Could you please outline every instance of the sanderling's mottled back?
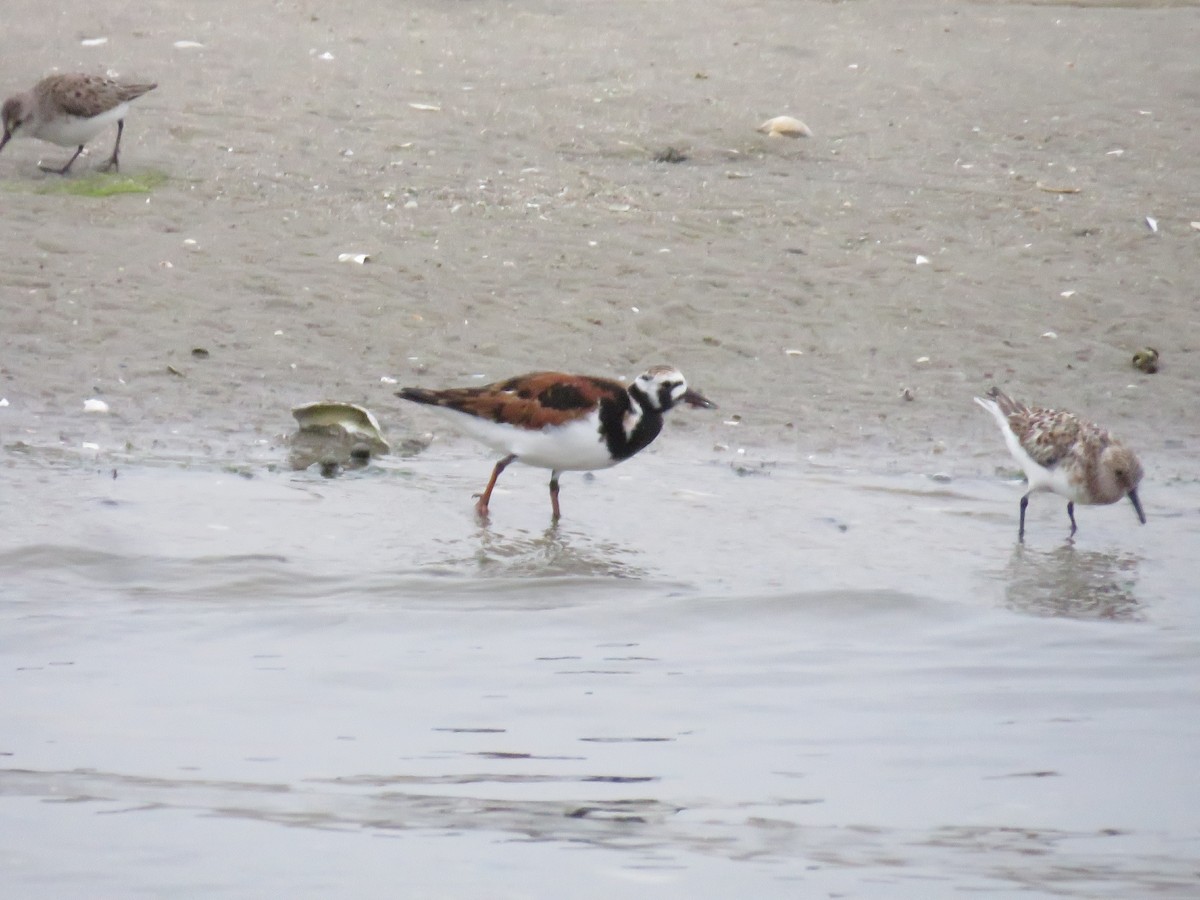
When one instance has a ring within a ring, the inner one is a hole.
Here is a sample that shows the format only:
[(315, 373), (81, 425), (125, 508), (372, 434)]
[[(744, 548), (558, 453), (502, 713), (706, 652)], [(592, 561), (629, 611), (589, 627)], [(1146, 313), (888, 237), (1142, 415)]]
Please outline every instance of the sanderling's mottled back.
[(1068, 499), (1067, 509), (1073, 536), (1077, 530), (1073, 504), (1112, 504), (1126, 496), (1130, 499), (1142, 524), (1146, 521), (1136, 490), (1143, 476), (1143, 469), (1136, 455), (1099, 426), (1082, 420), (1070, 413), (1043, 408), (1024, 406), (994, 386), (985, 399), (977, 396), (974, 400), (996, 418), (1010, 452), (1025, 473), (1030, 488), (1020, 500), (1019, 540), (1023, 540), (1025, 514), (1030, 494), (1039, 491), (1053, 492)]
[(85, 144), (110, 124), (117, 123), (117, 137), (112, 153), (100, 169), (119, 169), (119, 153), (124, 121), (131, 102), (157, 86), (153, 83), (125, 83), (105, 77), (81, 74), (59, 74), (44, 78), (29, 91), (12, 96), (4, 102), (0, 115), (3, 127), (0, 150), (14, 137), (36, 138), (67, 147), (76, 147), (76, 152), (61, 169), (39, 165), (43, 171), (65, 175), (82, 152)]

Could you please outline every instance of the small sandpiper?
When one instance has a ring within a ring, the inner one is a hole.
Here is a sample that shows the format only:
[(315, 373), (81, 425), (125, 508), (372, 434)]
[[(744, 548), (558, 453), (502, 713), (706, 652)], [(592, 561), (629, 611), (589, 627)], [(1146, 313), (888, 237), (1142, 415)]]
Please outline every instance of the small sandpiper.
[(1112, 504), (1126, 496), (1131, 500), (1141, 524), (1147, 522), (1136, 490), (1144, 474), (1137, 456), (1100, 427), (1066, 412), (1037, 407), (1028, 407), (1010, 398), (994, 386), (986, 398), (976, 397), (975, 401), (994, 416), (1001, 429), (1010, 452), (1025, 473), (1030, 488), (1020, 500), (1019, 540), (1023, 540), (1025, 515), (1030, 494), (1039, 491), (1053, 492), (1068, 499), (1067, 510), (1071, 525), (1070, 538), (1077, 532), (1073, 504)]
[(503, 454), (476, 505), (477, 516), (486, 521), (491, 494), (500, 474), (513, 461), (552, 470), (549, 486), (553, 520), (560, 519), (559, 477), (562, 472), (604, 469), (626, 460), (650, 444), (662, 430), (664, 414), (680, 402), (708, 410), (717, 406), (688, 386), (682, 374), (672, 366), (654, 366), (627, 385), (607, 378), (551, 372), (531, 373), (481, 387), (434, 390), (403, 388), (396, 396), (433, 407), (449, 417), (468, 434)]
[(82, 152), (85, 144), (113, 122), (117, 123), (117, 137), (111, 156), (100, 166), (101, 170), (119, 170), (119, 152), (124, 120), (133, 101), (156, 87), (155, 83), (124, 83), (109, 78), (83, 74), (61, 74), (45, 77), (29, 91), (12, 96), (4, 102), (0, 116), (3, 126), (0, 150), (14, 137), (38, 138), (65, 147), (76, 147), (76, 152), (64, 166), (56, 168), (38, 164), (41, 171), (65, 175)]

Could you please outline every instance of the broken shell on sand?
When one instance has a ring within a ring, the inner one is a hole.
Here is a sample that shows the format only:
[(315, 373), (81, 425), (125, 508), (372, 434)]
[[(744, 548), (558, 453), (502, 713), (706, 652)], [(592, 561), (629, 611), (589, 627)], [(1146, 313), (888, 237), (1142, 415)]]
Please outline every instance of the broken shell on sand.
[(1138, 350), (1132, 357), (1132, 363), (1135, 368), (1148, 374), (1153, 374), (1158, 371), (1159, 363), (1159, 354), (1157, 350), (1153, 348), (1147, 347)]
[(813, 133), (809, 127), (801, 121), (791, 116), (777, 116), (762, 123), (756, 130), (771, 137), (788, 137), (792, 138), (811, 137)]
[(367, 443), (375, 453), (387, 453), (391, 449), (374, 415), (364, 407), (349, 403), (334, 401), (318, 401), (294, 407), (291, 412), (298, 422), (300, 431), (326, 433), (339, 430), (347, 436)]

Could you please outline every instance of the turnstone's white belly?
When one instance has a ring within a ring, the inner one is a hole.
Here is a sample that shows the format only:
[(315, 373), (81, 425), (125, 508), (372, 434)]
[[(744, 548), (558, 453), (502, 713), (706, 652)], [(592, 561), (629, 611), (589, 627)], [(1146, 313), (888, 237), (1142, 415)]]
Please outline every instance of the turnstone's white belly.
[(599, 416), (595, 414), (561, 425), (549, 426), (536, 430), (491, 421), (442, 407), (439, 411), (445, 414), (463, 431), (501, 453), (515, 455), (519, 461), (527, 465), (561, 471), (590, 470), (611, 467), (617, 462), (610, 455), (600, 430)]

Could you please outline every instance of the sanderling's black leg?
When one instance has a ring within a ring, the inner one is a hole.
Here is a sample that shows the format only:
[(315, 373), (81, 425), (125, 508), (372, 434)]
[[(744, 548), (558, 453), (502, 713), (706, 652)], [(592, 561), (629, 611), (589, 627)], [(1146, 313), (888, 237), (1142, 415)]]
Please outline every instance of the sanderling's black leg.
[(110, 157), (99, 167), (101, 171), (111, 169), (114, 171), (119, 171), (119, 148), (123, 131), (123, 120), (118, 120), (118, 129), (117, 136), (113, 151)]
[(39, 169), (45, 172), (55, 174), (66, 175), (74, 162), (84, 150), (84, 145), (79, 145), (76, 152), (66, 164), (60, 168), (54, 168), (39, 164)]

